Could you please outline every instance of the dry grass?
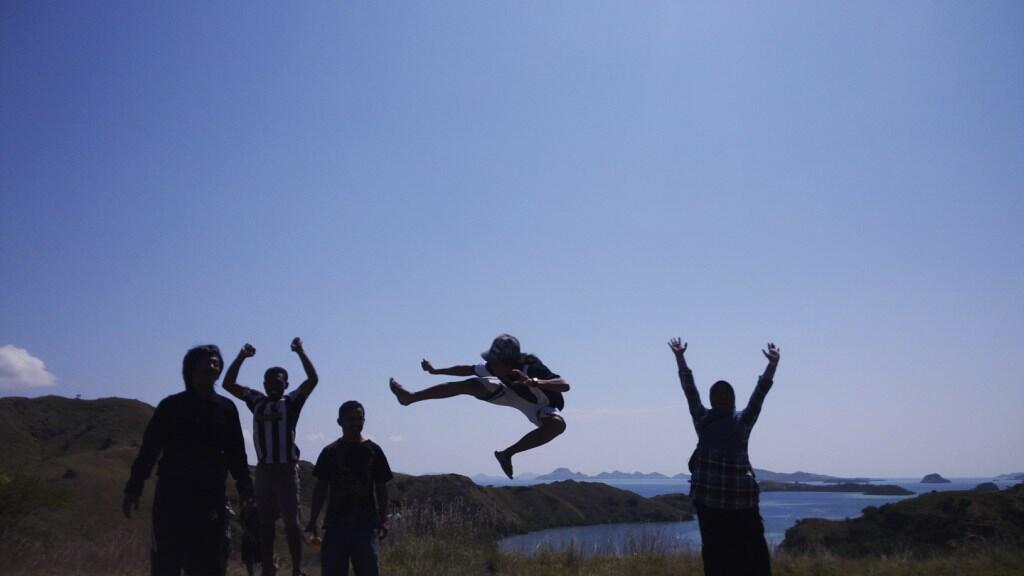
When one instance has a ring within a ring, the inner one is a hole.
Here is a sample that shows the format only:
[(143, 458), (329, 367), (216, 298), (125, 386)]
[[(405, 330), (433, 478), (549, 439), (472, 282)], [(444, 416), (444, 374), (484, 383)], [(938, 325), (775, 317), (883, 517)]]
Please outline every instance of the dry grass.
[[(617, 547), (608, 542), (609, 550), (619, 550), (620, 555), (584, 553), (576, 547), (558, 551), (542, 550), (531, 556), (501, 553), (493, 538), (482, 536), (489, 533), (494, 519), (463, 514), (459, 503), (446, 506), (406, 506), (395, 520), (391, 534), (381, 545), (381, 570), (383, 574), (405, 576), (460, 575), (551, 576), (588, 575), (700, 576), (703, 572), (699, 551), (678, 549), (657, 530), (642, 533), (634, 540)], [(0, 555), (8, 561), (2, 574), (14, 576), (69, 576), (74, 575), (133, 576), (148, 573), (148, 530), (141, 527), (124, 538), (95, 542), (69, 538), (73, 530), (54, 530), (56, 537), (0, 541)], [(774, 555), (773, 573), (783, 576), (909, 576), (913, 575), (958, 576), (1018, 576), (1024, 573), (1024, 551), (1018, 549), (991, 548), (925, 559), (916, 559), (908, 555), (854, 559), (848, 559), (822, 554), (807, 556)], [(320, 575), (318, 553), (308, 547), (303, 569), (311, 576)], [(246, 574), (235, 553), (229, 565), (229, 576), (241, 576)], [(286, 561), (278, 573), (289, 574)], [(287, 558), (284, 548), (278, 548), (279, 557)]]

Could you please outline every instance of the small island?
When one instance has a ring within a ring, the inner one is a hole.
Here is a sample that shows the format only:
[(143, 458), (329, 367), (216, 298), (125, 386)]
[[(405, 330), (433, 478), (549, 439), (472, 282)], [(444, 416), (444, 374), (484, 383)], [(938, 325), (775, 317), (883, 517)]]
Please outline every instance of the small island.
[(848, 483), (821, 485), (815, 485), (793, 482), (762, 481), (759, 485), (762, 492), (824, 492), (857, 493), (874, 496), (912, 496), (914, 492), (896, 485), (877, 485), (853, 483)]
[(920, 483), (930, 483), (934, 484), (943, 483), (951, 483), (951, 481), (947, 479), (936, 473), (931, 473), (924, 476)]

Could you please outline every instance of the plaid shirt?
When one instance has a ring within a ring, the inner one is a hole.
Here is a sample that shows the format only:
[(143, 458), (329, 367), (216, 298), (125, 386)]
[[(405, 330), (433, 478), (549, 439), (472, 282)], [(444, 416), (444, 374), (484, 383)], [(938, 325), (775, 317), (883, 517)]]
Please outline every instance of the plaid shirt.
[(711, 508), (731, 510), (755, 508), (759, 503), (759, 490), (747, 452), (747, 445), (750, 433), (760, 413), (762, 403), (772, 384), (770, 379), (760, 378), (746, 408), (738, 412), (726, 413), (710, 410), (702, 405), (693, 378), (692, 371), (680, 371), (680, 377), (698, 437), (698, 445), (689, 462), (691, 488), (690, 493), (692, 500)]

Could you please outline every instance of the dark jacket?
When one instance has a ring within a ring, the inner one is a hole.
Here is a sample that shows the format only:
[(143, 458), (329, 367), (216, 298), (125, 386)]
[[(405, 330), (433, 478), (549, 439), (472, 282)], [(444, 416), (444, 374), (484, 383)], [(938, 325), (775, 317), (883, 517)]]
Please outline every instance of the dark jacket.
[(252, 486), (238, 413), (234, 404), (226, 398), (215, 393), (204, 399), (188, 390), (166, 398), (158, 405), (146, 429), (138, 455), (132, 466), (130, 478), (125, 487), (125, 493), (141, 494), (144, 483), (159, 458), (158, 485), (189, 491), (196, 496), (223, 500), (227, 472), (233, 476), (240, 495), (252, 495)]

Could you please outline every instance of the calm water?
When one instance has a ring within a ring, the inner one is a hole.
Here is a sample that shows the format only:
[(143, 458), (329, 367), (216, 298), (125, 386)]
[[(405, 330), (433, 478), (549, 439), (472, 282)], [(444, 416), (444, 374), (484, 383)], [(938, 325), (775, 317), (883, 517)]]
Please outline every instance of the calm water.
[[(700, 549), (700, 536), (697, 521), (682, 522), (635, 524), (616, 524), (581, 527), (557, 528), (506, 538), (499, 543), (503, 550), (530, 554), (545, 549), (561, 550), (573, 546), (584, 554), (619, 554), (654, 548), (659, 550), (685, 548)], [(843, 493), (814, 493), (768, 492), (762, 494), (760, 510), (765, 523), (766, 537), (772, 547), (781, 543), (787, 530), (802, 518), (820, 518), (838, 520), (860, 516), (863, 508), (897, 501), (913, 496), (871, 496)], [(995, 481), (990, 478), (958, 478), (947, 484), (921, 484), (918, 479), (891, 479), (874, 482), (880, 484), (896, 484), (918, 494), (932, 491), (969, 490), (982, 482), (993, 481), (1002, 488), (1016, 484), (1011, 481)], [(688, 483), (676, 480), (643, 480), (630, 482), (609, 482), (610, 485), (648, 497), (664, 494), (688, 492)], [(529, 481), (494, 485), (530, 485)]]

